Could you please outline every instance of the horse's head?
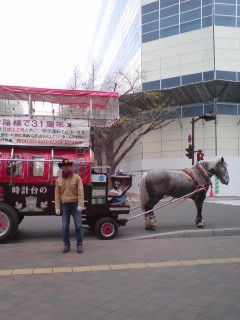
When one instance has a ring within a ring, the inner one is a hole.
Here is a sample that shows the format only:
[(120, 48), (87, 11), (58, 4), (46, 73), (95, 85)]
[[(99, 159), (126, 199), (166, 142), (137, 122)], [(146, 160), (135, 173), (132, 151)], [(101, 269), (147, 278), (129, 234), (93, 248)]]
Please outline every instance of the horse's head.
[(221, 158), (215, 162), (215, 167), (212, 168), (212, 173), (220, 180), (222, 184), (224, 184), (228, 185), (230, 179), (229, 176), (227, 168), (227, 164), (224, 159), (223, 157)]

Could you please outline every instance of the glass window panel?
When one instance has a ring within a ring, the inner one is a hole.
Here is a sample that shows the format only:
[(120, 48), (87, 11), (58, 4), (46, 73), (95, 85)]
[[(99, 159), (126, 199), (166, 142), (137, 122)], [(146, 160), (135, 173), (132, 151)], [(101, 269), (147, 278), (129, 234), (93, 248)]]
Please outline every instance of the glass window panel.
[(161, 89), (166, 89), (174, 87), (176, 87), (180, 86), (180, 77), (172, 77), (174, 78), (163, 79), (161, 82)]
[(178, 4), (178, 0), (160, 0), (160, 7), (161, 9), (175, 4)]
[(214, 79), (214, 71), (206, 71), (208, 72), (203, 72), (203, 81), (215, 80)]
[(237, 81), (240, 82), (240, 72), (237, 72)]
[(181, 12), (180, 19), (180, 23), (181, 23), (197, 19), (199, 18), (200, 20), (201, 16), (201, 8), (200, 8), (190, 11), (182, 13)]
[(204, 104), (204, 114), (208, 113), (212, 113), (210, 112), (214, 113), (214, 104), (212, 103), (213, 104), (209, 103), (211, 104)]
[(212, 16), (204, 18), (202, 20), (202, 28), (203, 28), (207, 27), (212, 26)]
[(202, 7), (202, 15), (203, 17), (207, 16), (212, 15), (212, 5), (210, 5)]
[(159, 31), (156, 31), (148, 33), (142, 35), (142, 41), (143, 43), (146, 42), (152, 41), (158, 39), (159, 39)]
[(239, 4), (240, 6), (240, 0), (237, 0), (237, 4)]
[[(15, 161), (8, 161), (7, 164), (7, 175), (11, 176), (11, 172), (13, 176), (22, 176), (23, 162), (20, 160), (24, 158), (20, 155), (14, 155), (13, 159), (15, 159)], [(8, 157), (9, 158), (11, 158), (10, 154)]]
[(237, 16), (240, 16), (240, 6), (237, 6)]
[(154, 21), (159, 19), (159, 11), (155, 11), (153, 12), (142, 16), (142, 24), (143, 24)]
[(171, 16), (179, 13), (179, 7), (178, 5), (174, 5), (176, 6), (169, 7), (165, 9), (160, 10), (160, 18), (163, 18)]
[(199, 20), (201, 19), (190, 22), (185, 23), (180, 25), (180, 33), (182, 33), (194, 30), (201, 29), (201, 20)]
[(236, 80), (236, 72), (226, 71), (221, 71), (217, 70), (216, 73), (216, 79), (221, 80), (237, 81)]
[(230, 15), (235, 16), (236, 14), (236, 6), (230, 5), (216, 5), (215, 8), (215, 14), (224, 15)]
[(213, 2), (213, 0), (202, 0), (202, 4), (203, 6), (206, 5), (214, 3)]
[(44, 170), (44, 158), (36, 157), (32, 157), (32, 160), (35, 160), (30, 162), (30, 176), (33, 177), (39, 177), (43, 176)]
[(159, 9), (159, 1), (154, 1), (156, 2), (153, 2), (149, 4), (142, 6), (142, 14), (145, 14)]
[(189, 117), (199, 116), (199, 115), (203, 114), (203, 107), (201, 106), (187, 106), (182, 108), (182, 115), (184, 118)]
[(237, 105), (231, 104), (233, 105), (229, 104), (219, 104), (218, 102), (217, 107), (217, 113), (220, 114), (233, 115), (237, 115)]
[(202, 73), (195, 73), (197, 74), (193, 74), (182, 76), (182, 85), (190, 84), (192, 83), (201, 82), (202, 80)]
[(238, 17), (237, 20), (237, 27), (240, 27), (240, 17)]
[(183, 12), (191, 10), (197, 8), (201, 7), (201, 0), (190, 0), (185, 2), (184, 2), (180, 4), (180, 11)]
[(236, 4), (236, 0), (215, 0), (215, 3), (232, 4)]
[(174, 26), (169, 28), (161, 29), (160, 32), (160, 36), (161, 38), (168, 37), (174, 35), (179, 34), (179, 26), (177, 25), (178, 26)]
[(216, 15), (215, 18), (215, 24), (219, 26), (228, 26), (235, 27), (236, 25), (236, 18), (234, 17), (222, 16)]
[(147, 24), (142, 25), (142, 33), (146, 33), (151, 31), (158, 30), (159, 28), (159, 21), (154, 21), (156, 22), (152, 22)]
[(179, 24), (179, 15), (174, 15), (176, 16), (172, 16), (168, 18), (161, 19), (160, 24), (160, 28), (163, 28), (178, 24)]
[(156, 80), (156, 81), (147, 82), (142, 84), (142, 87), (143, 91), (148, 90), (160, 90), (160, 80)]

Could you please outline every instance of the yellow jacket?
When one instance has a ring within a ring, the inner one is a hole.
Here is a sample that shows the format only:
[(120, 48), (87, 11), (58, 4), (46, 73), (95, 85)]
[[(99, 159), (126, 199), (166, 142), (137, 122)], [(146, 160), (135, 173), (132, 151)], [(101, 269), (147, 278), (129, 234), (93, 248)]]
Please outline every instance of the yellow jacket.
[(60, 207), (61, 203), (78, 202), (78, 206), (84, 207), (84, 193), (83, 184), (81, 179), (78, 175), (74, 174), (73, 174), (66, 178), (59, 177), (56, 181), (55, 192), (55, 210), (60, 209)]

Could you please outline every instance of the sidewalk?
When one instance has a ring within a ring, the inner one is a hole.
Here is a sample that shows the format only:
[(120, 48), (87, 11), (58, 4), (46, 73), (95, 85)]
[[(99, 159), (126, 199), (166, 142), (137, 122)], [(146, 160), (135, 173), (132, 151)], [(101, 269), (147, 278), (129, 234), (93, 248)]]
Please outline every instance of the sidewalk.
[(190, 319), (207, 320), (215, 319), (232, 320), (240, 320), (240, 236), (201, 237), (160, 239), (135, 240), (85, 241), (83, 254), (77, 254), (73, 246), (71, 253), (61, 254), (62, 242), (7, 244), (1, 245), (0, 276), (0, 310), (1, 318), (5, 320), (48, 320), (52, 319), (65, 320), (96, 320), (100, 319), (113, 320), (135, 320), (145, 319), (158, 320), (179, 319), (186, 320)]

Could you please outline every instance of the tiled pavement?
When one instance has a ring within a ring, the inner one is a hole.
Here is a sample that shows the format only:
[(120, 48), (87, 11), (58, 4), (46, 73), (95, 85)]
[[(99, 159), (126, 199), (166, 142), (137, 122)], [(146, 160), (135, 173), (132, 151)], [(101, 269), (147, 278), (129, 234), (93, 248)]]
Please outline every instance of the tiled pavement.
[(100, 319), (113, 320), (139, 320), (143, 319), (160, 320), (176, 319), (189, 320), (209, 320), (213, 319), (230, 320), (240, 320), (240, 236), (177, 238), (137, 240), (85, 241), (83, 254), (78, 254), (73, 247), (71, 252), (65, 254), (61, 253), (62, 246), (61, 241), (48, 243), (19, 243), (2, 244), (0, 248), (1, 252), (0, 265), (0, 319), (7, 320), (54, 320), (96, 320)]

